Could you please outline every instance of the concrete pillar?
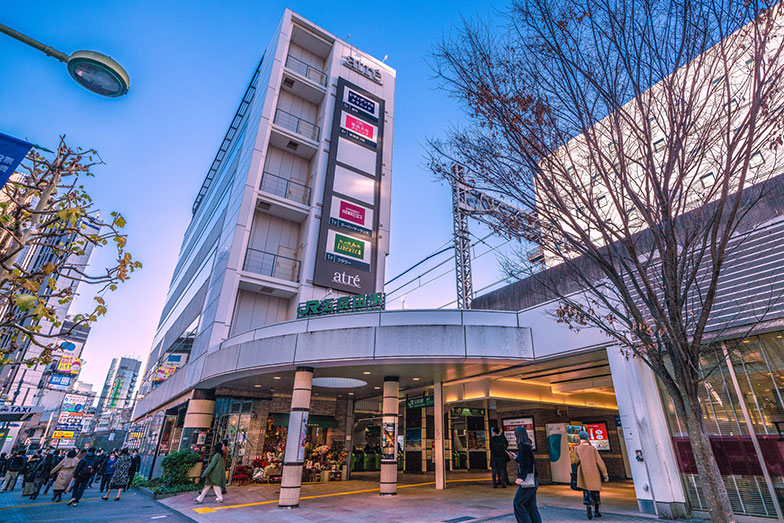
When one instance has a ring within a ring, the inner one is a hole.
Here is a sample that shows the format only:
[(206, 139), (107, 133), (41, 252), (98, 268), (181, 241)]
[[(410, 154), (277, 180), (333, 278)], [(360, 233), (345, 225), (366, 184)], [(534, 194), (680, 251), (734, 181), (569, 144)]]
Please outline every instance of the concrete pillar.
[(630, 460), (634, 485), (640, 511), (672, 519), (680, 519), (688, 516), (685, 494), (663, 404), (654, 374), (646, 364), (635, 358), (628, 358), (616, 347), (608, 347), (607, 352), (624, 438)]
[(421, 409), (421, 444), (422, 448), (421, 455), (421, 469), (423, 473), (427, 473), (427, 451), (429, 448), (427, 437), (426, 438), (427, 432), (426, 428), (427, 422), (427, 407), (423, 406)]
[(445, 487), (446, 474), (445, 473), (444, 418), (442, 384), (439, 380), (434, 383), (434, 440), (435, 446), (434, 450), (435, 454), (435, 488), (442, 491)]
[(489, 403), (486, 398), (484, 401), (484, 409), (485, 413), (484, 420), (485, 440), (486, 452), (486, 466), (487, 470), (491, 470), (490, 464), (491, 454), (489, 444), (490, 435), (489, 418)]
[[(452, 450), (453, 444), (452, 442), (453, 436), (451, 418), (451, 412), (447, 417), (447, 425), (446, 446), (445, 450), (447, 458), (448, 464), (448, 471), (454, 471), (453, 454)], [(450, 411), (447, 409), (448, 413)]]
[(346, 476), (342, 479), (345, 481), (350, 479), (353, 463), (353, 439), (354, 417), (354, 399), (348, 398), (346, 404), (345, 442), (344, 443), (347, 451), (346, 464)]
[[(385, 496), (397, 495), (397, 452), (396, 448), (399, 405), (399, 377), (387, 376), (384, 380), (382, 406), (382, 454), (380, 468), (380, 495)], [(391, 442), (388, 440), (391, 435)]]
[[(195, 389), (192, 393), (191, 399), (189, 400), (184, 420), (183, 431), (180, 441), (179, 450), (184, 450), (191, 449), (198, 444), (198, 433), (207, 431), (212, 428), (215, 403), (215, 397), (214, 390), (200, 389)], [(205, 440), (201, 445), (207, 445), (211, 442)]]
[(311, 396), (313, 373), (313, 369), (309, 367), (298, 367), (296, 370), (286, 442), (279, 503), (280, 508), (297, 508), (299, 503), (304, 457), (305, 441)]

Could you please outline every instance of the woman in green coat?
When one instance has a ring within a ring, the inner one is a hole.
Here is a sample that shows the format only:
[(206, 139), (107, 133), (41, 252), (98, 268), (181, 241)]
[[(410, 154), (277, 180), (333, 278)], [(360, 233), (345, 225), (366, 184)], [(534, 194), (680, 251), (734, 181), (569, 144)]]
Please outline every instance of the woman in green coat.
[(225, 464), (222, 452), (222, 446), (219, 442), (215, 447), (210, 461), (207, 467), (200, 476), (205, 479), (205, 485), (200, 495), (193, 500), (197, 503), (201, 504), (210, 488), (214, 490), (218, 503), (223, 502), (221, 487), (225, 481)]

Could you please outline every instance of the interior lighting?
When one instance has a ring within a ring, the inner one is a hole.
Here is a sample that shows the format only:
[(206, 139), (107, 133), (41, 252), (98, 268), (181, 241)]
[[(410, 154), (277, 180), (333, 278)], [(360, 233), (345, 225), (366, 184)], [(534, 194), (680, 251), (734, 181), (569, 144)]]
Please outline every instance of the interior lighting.
[(274, 376), (273, 379), (278, 380), (282, 379), (281, 378), (280, 376)]
[(364, 371), (363, 374), (368, 375), (372, 374), (371, 373), (370, 371)]
[(259, 384), (253, 385), (257, 388), (259, 388), (263, 385)]
[(415, 377), (411, 379), (414, 381), (418, 381), (421, 379), (417, 377)]
[(358, 379), (339, 377), (320, 377), (312, 379), (312, 385), (317, 387), (334, 388), (352, 388), (361, 387), (367, 385), (367, 382)]

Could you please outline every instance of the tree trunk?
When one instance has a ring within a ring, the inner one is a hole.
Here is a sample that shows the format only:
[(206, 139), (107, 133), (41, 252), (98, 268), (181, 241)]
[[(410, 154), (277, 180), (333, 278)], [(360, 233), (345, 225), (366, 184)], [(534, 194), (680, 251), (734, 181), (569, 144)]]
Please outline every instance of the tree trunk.
[(680, 405), (676, 400), (674, 404), (678, 414), (685, 422), (696, 464), (702, 487), (702, 491), (711, 515), (711, 521), (715, 523), (723, 523), (734, 522), (735, 519), (726, 488), (707, 433), (702, 412), (697, 397), (691, 398), (684, 397), (684, 403)]

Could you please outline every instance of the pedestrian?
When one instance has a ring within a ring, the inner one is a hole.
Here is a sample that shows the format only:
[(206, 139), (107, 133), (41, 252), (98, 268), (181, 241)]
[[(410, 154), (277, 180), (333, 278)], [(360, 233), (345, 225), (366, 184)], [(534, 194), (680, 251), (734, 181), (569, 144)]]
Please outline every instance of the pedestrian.
[(60, 461), (51, 471), (52, 478), (55, 479), (54, 483), (53, 496), (52, 501), (57, 502), (61, 501), (63, 492), (67, 489), (74, 475), (74, 472), (80, 460), (77, 456), (76, 451), (71, 448), (65, 458)]
[(220, 443), (215, 446), (212, 457), (209, 464), (200, 477), (205, 478), (205, 485), (200, 495), (193, 500), (198, 504), (202, 503), (208, 491), (212, 488), (215, 493), (218, 503), (222, 503), (223, 499), (221, 491), (221, 487), (225, 482), (225, 463), (222, 450), (222, 446)]
[(86, 456), (79, 461), (74, 472), (74, 482), (72, 496), (71, 500), (69, 500), (68, 505), (73, 506), (77, 506), (91, 477), (95, 474), (97, 464), (96, 449), (91, 447), (87, 452)]
[(119, 501), (123, 489), (127, 489), (129, 472), (131, 465), (131, 459), (127, 448), (123, 448), (117, 457), (113, 469), (114, 471), (111, 478), (106, 495), (101, 498), (107, 501), (112, 490), (117, 489), (117, 494), (114, 501)]
[(13, 490), (18, 476), (24, 468), (27, 462), (24, 450), (17, 450), (14, 456), (9, 461), (7, 470), (2, 487), (0, 488), (0, 492)]
[(507, 488), (508, 478), (506, 464), (509, 460), (509, 456), (507, 451), (508, 445), (508, 441), (505, 437), (501, 435), (501, 430), (497, 427), (493, 427), (492, 431), (493, 435), (490, 439), (489, 443), (491, 455), (491, 460), (493, 488), (497, 488), (500, 483), (503, 488)]
[(597, 449), (590, 444), (588, 432), (583, 430), (579, 434), (580, 443), (574, 448), (574, 463), (577, 467), (577, 487), (583, 490), (583, 503), (586, 507), (587, 517), (590, 521), (593, 517), (601, 517), (600, 508), (601, 501), (600, 494), (602, 487), (602, 479), (608, 483), (609, 478), (605, 464)]
[(0, 485), (2, 482), (2, 477), (3, 479), (7, 470), (8, 460), (6, 453), (2, 452), (4, 453), (0, 453)]
[(27, 462), (21, 473), (23, 477), (23, 485), (22, 496), (31, 496), (34, 491), (34, 486), (35, 472), (42, 459), (41, 450), (39, 449)]
[(131, 456), (131, 467), (129, 473), (129, 477), (128, 488), (129, 490), (134, 479), (136, 474), (139, 472), (141, 459), (138, 453), (138, 449), (133, 449)]
[(33, 486), (34, 490), (30, 497), (33, 500), (37, 498), (43, 485), (49, 480), (51, 471), (54, 466), (54, 454), (50, 452), (47, 452), (42, 461), (37, 466), (34, 472), (33, 481)]
[[(228, 438), (225, 438), (222, 443), (222, 452), (224, 463), (225, 468), (230, 467), (231, 461), (229, 442)], [(227, 493), (225, 473), (221, 483), (221, 491), (222, 495)]]
[(116, 451), (112, 450), (107, 459), (103, 460), (99, 459), (97, 475), (101, 476), (99, 492), (103, 492), (107, 489), (115, 470), (115, 466), (117, 459)]
[(98, 477), (102, 477), (102, 472), (104, 465), (108, 458), (108, 456), (102, 448), (98, 448), (96, 451), (96, 459), (97, 457), (96, 466), (96, 471), (90, 479), (87, 486), (90, 488), (92, 488), (94, 480)]
[[(64, 457), (61, 451), (57, 451), (53, 453), (52, 468), (53, 469), (62, 461)], [(43, 494), (46, 495), (51, 487), (53, 486), (55, 479), (55, 475), (52, 475), (50, 471), (50, 474), (45, 486)]]
[(518, 488), (513, 501), (515, 518), (518, 523), (541, 523), (542, 520), (536, 504), (536, 492), (538, 488), (538, 483), (532, 444), (525, 427), (519, 426), (514, 430), (518, 451), (516, 458), (518, 466), (516, 483)]

